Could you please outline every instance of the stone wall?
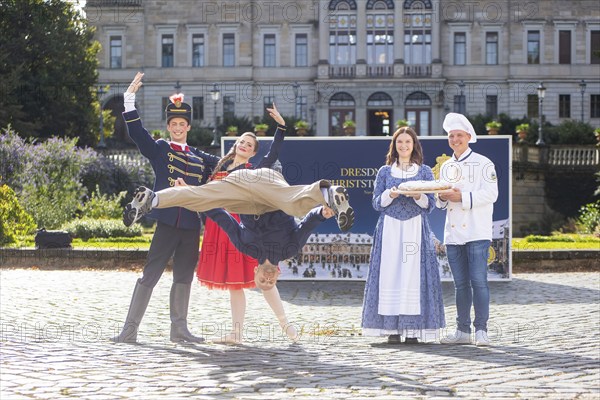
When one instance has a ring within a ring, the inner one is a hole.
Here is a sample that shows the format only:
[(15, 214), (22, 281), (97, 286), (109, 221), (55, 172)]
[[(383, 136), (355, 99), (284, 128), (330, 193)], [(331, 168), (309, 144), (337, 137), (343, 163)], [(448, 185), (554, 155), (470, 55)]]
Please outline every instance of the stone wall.
[[(51, 249), (44, 250), (28, 249), (0, 249), (0, 269), (22, 268), (55, 269), (96, 269), (125, 270), (141, 270), (146, 262), (147, 250), (128, 250), (124, 251), (102, 250), (85, 250)], [(528, 272), (600, 271), (600, 250), (566, 250), (554, 251), (520, 250), (512, 252), (513, 273)]]

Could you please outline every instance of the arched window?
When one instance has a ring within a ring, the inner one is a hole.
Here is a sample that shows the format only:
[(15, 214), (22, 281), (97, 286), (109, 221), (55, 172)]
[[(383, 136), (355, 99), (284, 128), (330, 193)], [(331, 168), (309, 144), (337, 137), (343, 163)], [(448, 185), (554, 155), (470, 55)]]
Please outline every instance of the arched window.
[(387, 93), (381, 92), (375, 92), (367, 99), (367, 134), (370, 136), (389, 136), (393, 128), (393, 100)]
[(349, 93), (343, 92), (338, 92), (332, 96), (329, 102), (329, 132), (330, 136), (344, 136), (344, 121), (355, 121), (355, 100)]
[(369, 0), (366, 5), (367, 13), (366, 17), (367, 25), (367, 30), (366, 34), (367, 40), (367, 65), (393, 65), (394, 57), (393, 49), (394, 45), (394, 2), (389, 0)]
[(432, 102), (430, 98), (426, 93), (420, 92), (413, 92), (405, 99), (405, 117), (418, 134), (422, 136), (427, 136), (431, 135), (431, 108)]
[(404, 50), (405, 64), (415, 64), (419, 65), (431, 63), (431, 43), (432, 37), (431, 33), (432, 25), (432, 8), (431, 1), (427, 0), (406, 0), (403, 5), (404, 11), (404, 18), (403, 22), (404, 28)]
[(426, 94), (422, 92), (415, 92), (407, 96), (405, 103), (406, 106), (431, 106), (432, 103), (430, 97)]
[(328, 15), (329, 25), (329, 63), (332, 65), (354, 65), (356, 62), (356, 39), (357, 19), (356, 12), (357, 8), (355, 0), (332, 0), (329, 4), (330, 15)]
[(367, 106), (370, 107), (392, 107), (393, 105), (393, 101), (391, 97), (386, 93), (382, 92), (376, 92), (369, 97), (367, 101)]

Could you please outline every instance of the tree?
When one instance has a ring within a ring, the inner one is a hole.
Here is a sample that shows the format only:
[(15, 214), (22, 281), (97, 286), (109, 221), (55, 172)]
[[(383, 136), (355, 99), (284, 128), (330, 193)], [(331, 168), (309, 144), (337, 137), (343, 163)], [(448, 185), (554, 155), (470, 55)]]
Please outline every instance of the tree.
[(97, 53), (100, 45), (93, 40), (93, 28), (89, 27), (80, 11), (75, 9), (73, 3), (60, 0), (2, 0), (0, 4), (0, 83), (0, 126), (4, 127), (9, 124), (23, 136), (45, 138), (52, 136), (78, 137), (80, 146), (96, 144), (97, 119), (93, 105), (97, 100), (94, 87), (97, 81)]

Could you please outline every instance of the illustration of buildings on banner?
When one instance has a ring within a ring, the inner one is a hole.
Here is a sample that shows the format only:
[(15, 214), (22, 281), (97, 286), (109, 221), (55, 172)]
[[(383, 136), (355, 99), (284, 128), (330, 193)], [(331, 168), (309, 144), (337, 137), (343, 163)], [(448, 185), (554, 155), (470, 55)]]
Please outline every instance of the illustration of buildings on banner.
[[(370, 255), (373, 239), (369, 234), (344, 234), (322, 233), (312, 235), (297, 256), (280, 263), (281, 279), (307, 279), (314, 278), (322, 280), (335, 279), (362, 280), (366, 279), (370, 261)], [(501, 221), (494, 221), (493, 238), (490, 248), (488, 262), (488, 276), (490, 280), (509, 278), (508, 264), (510, 235), (508, 219)], [(452, 281), (452, 275), (445, 249), (441, 241), (433, 237), (440, 268), (440, 278), (445, 281)]]

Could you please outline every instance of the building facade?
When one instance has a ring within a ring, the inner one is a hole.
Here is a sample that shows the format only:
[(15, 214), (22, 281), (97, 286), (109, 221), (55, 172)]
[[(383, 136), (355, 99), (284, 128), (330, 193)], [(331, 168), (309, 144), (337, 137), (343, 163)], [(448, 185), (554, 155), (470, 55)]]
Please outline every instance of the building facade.
[[(319, 136), (342, 135), (344, 121), (355, 121), (357, 135), (387, 135), (393, 132), (396, 119), (408, 119), (422, 136), (443, 134), (441, 123), (445, 114), (450, 111), (494, 116), (502, 112), (516, 119), (525, 116), (538, 119), (541, 110), (546, 120), (555, 124), (565, 119), (581, 120), (600, 127), (600, 7), (596, 0), (501, 0), (457, 1), (435, 0), (358, 0), (232, 1), (88, 0), (85, 9), (88, 21), (96, 27), (96, 38), (102, 45), (99, 60), (100, 83), (112, 86), (102, 98), (103, 107), (122, 111), (122, 93), (137, 71), (145, 72), (143, 89), (136, 98), (147, 129), (163, 129), (166, 123), (163, 111), (169, 95), (181, 90), (192, 107), (194, 121), (203, 126), (213, 126), (216, 121), (227, 115), (244, 116), (254, 119), (263, 115), (265, 107), (275, 101), (283, 115), (306, 120)], [(546, 89), (542, 103), (536, 91), (541, 81)], [(213, 101), (216, 90), (220, 97)], [(125, 129), (117, 124), (116, 131)]]

